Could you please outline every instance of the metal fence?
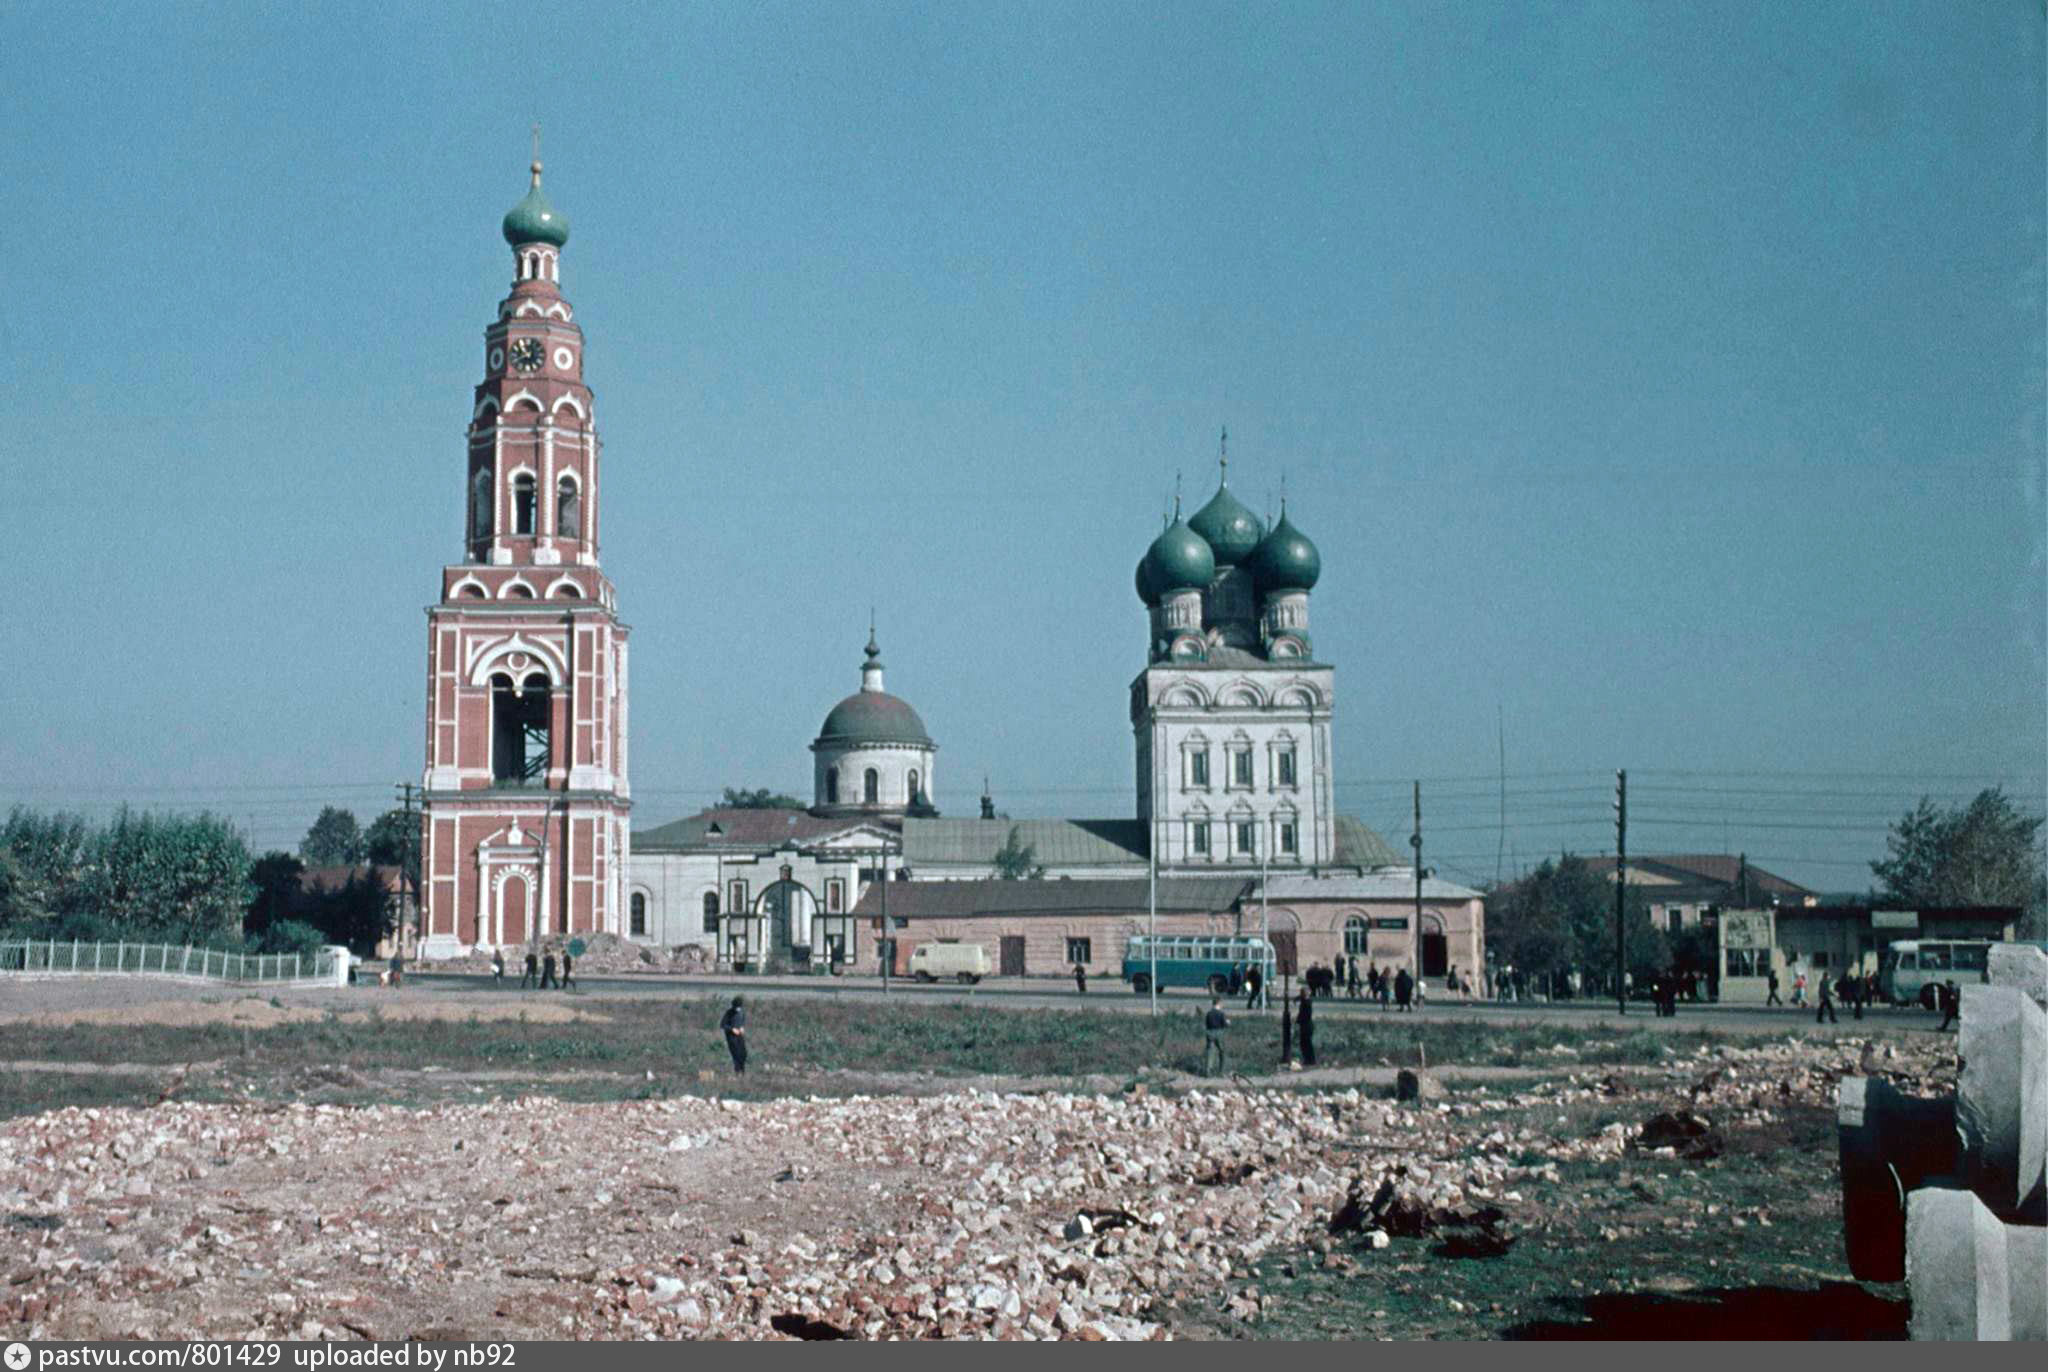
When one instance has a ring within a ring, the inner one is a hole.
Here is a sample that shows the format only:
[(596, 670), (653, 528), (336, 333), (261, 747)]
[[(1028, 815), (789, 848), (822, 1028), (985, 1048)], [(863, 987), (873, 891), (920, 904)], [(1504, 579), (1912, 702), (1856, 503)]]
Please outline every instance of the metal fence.
[(73, 940), (0, 940), (0, 974), (50, 975), (147, 974), (244, 983), (303, 983), (336, 984), (346, 978), (346, 949), (327, 947), (310, 954), (249, 954), (194, 946)]

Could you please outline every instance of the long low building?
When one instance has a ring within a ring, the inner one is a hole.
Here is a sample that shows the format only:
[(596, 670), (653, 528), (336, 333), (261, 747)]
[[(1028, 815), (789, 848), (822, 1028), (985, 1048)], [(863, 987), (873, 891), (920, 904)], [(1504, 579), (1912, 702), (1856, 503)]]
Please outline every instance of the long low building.
[[(1118, 976), (1128, 940), (1152, 927), (1153, 895), (1147, 880), (1117, 879), (915, 881), (870, 885), (852, 912), (869, 946), (884, 937), (885, 906), (897, 973), (906, 972), (911, 951), (922, 943), (979, 943), (1002, 976), (1067, 976), (1080, 964), (1094, 976)], [(1156, 887), (1156, 929), (1165, 934), (1270, 934), (1281, 971), (1297, 975), (1312, 965), (1329, 966), (1341, 954), (1384, 967), (1413, 966), (1415, 898), (1413, 878), (1389, 871), (1351, 876), (1269, 878), (1263, 892), (1256, 876), (1160, 877)], [(1424, 976), (1469, 975), (1481, 965), (1484, 934), (1482, 897), (1475, 891), (1430, 877), (1423, 882), (1421, 958)]]

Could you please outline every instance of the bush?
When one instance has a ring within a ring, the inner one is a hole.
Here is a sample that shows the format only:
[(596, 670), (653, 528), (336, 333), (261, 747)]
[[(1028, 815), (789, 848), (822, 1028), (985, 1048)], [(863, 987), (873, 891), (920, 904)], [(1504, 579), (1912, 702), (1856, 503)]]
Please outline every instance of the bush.
[(326, 935), (318, 928), (304, 921), (287, 919), (273, 923), (255, 943), (254, 951), (264, 954), (313, 955), (328, 943)]

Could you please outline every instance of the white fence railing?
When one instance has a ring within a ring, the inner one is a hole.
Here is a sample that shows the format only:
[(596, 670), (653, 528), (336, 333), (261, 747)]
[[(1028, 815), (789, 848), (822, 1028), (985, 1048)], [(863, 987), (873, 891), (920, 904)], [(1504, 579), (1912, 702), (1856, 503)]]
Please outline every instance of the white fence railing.
[(345, 984), (350, 955), (346, 949), (329, 946), (309, 954), (248, 954), (193, 946), (74, 940), (0, 940), (0, 974), (59, 975), (89, 975), (140, 974), (259, 984)]

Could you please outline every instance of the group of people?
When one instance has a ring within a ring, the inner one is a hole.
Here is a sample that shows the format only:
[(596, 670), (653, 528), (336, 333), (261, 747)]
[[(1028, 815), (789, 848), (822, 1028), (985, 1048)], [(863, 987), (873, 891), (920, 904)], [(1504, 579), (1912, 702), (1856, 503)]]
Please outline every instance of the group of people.
[[(1838, 1023), (1835, 1006), (1837, 1000), (1850, 1005), (1855, 1019), (1862, 1019), (1865, 1005), (1877, 1003), (1881, 995), (1878, 975), (1846, 972), (1833, 979), (1817, 972), (1812, 979), (1816, 995), (1815, 1005), (1816, 1023)], [(1799, 1008), (1806, 1007), (1809, 976), (1805, 970), (1794, 970), (1789, 1005)], [(1781, 980), (1777, 971), (1773, 969), (1768, 972), (1766, 1006), (1784, 1006), (1787, 1002), (1780, 996)]]
[[(1305, 983), (1298, 991), (1291, 1005), (1283, 1001), (1281, 1019), (1283, 1063), (1307, 1068), (1316, 1066), (1314, 997)], [(1222, 1075), (1227, 1069), (1226, 1032), (1231, 1024), (1220, 995), (1215, 995), (1203, 1017), (1204, 1039), (1202, 1076)]]
[[(525, 956), (523, 973), (520, 985), (521, 989), (569, 989), (573, 984), (573, 957), (566, 948), (550, 944), (538, 951), (529, 946)], [(493, 950), (492, 967), (494, 982), (501, 984), (507, 975), (503, 949)]]

